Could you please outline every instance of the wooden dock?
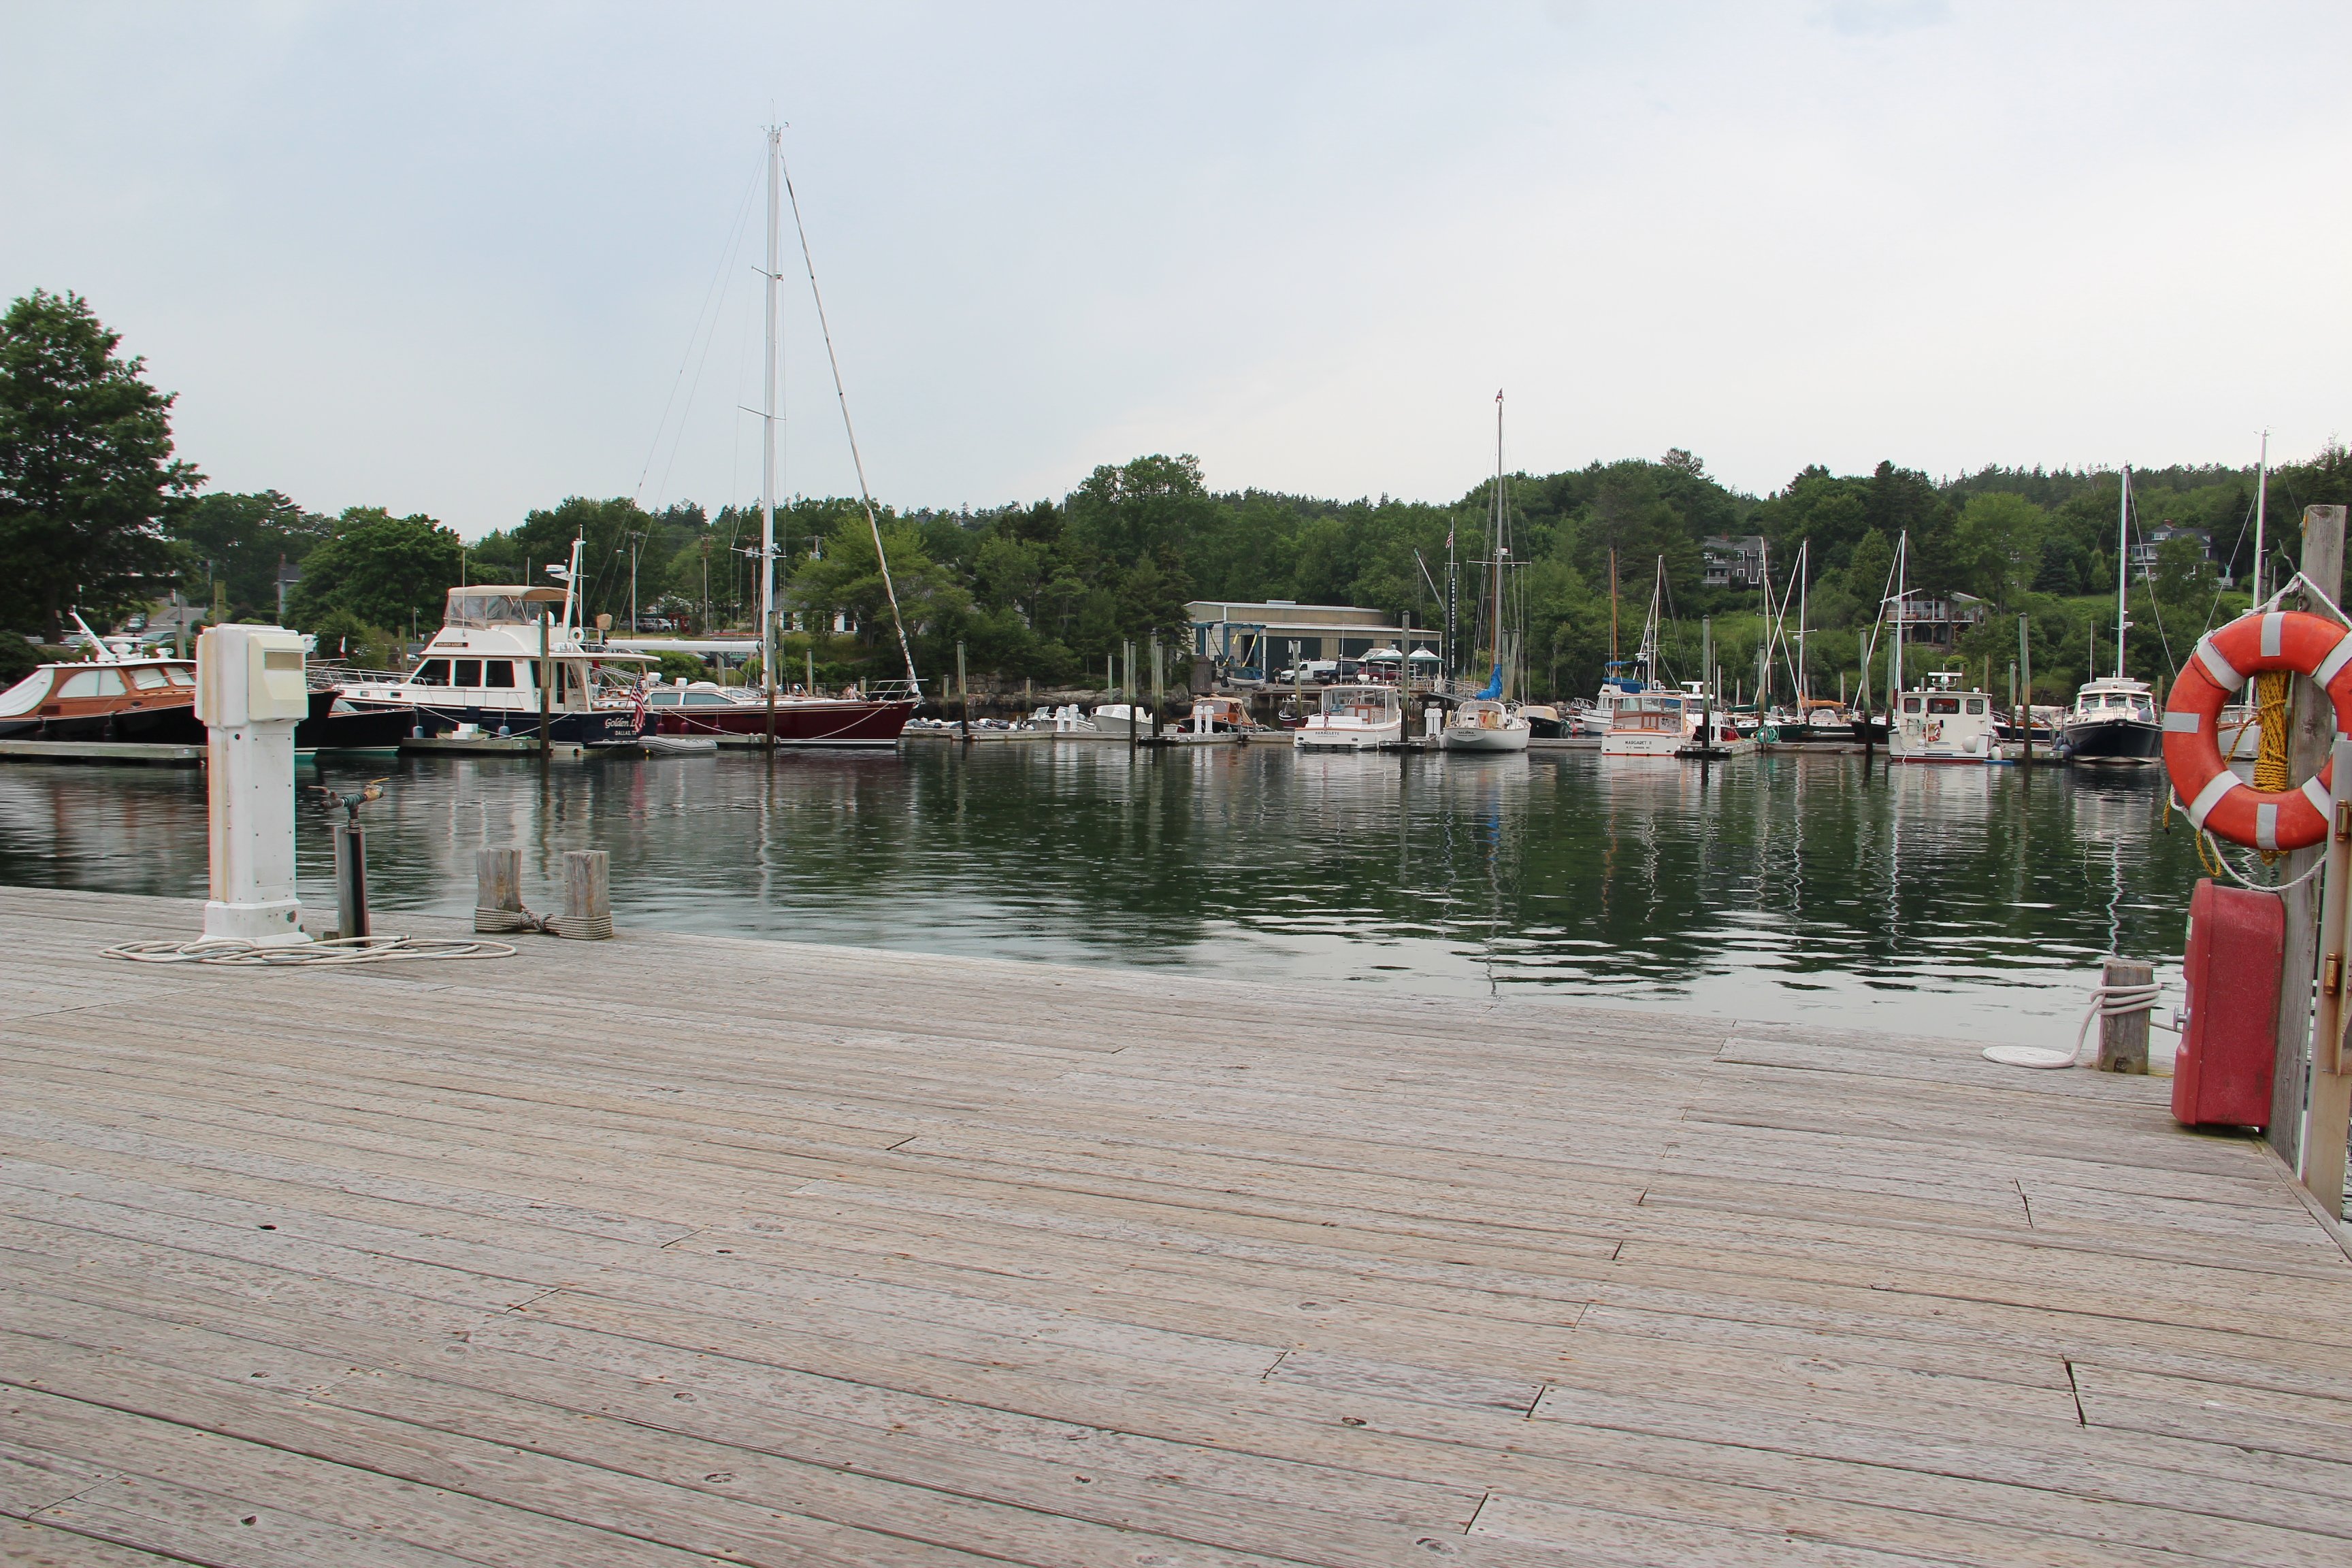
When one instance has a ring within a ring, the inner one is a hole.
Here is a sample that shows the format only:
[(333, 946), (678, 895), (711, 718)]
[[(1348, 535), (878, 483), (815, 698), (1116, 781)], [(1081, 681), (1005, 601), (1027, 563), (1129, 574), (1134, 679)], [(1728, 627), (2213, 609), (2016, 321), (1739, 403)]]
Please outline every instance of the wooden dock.
[(0, 1558), (11, 1563), (684, 1568), (690, 1564), (1486, 1565), (2331, 1565), (2352, 1562), (2352, 1261), (2257, 1142), (2174, 1128), (2163, 1081), (2000, 1069), (1967, 1046), (1521, 1000), (1468, 1002), (640, 932), (593, 945), (531, 937), (519, 958), (317, 972), (142, 968), (97, 956), (108, 942), (196, 931), (186, 903), (0, 889), (1, 1108)]

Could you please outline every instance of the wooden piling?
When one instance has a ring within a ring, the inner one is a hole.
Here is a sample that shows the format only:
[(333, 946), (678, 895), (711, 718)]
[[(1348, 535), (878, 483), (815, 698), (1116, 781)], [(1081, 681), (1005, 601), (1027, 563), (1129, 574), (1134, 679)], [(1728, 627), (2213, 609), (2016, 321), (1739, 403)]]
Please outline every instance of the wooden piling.
[[(2277, 1017), (2273, 1114), (2266, 1136), (2291, 1170), (2306, 1171), (2301, 1157), (2306, 1088), (2312, 1077), (2311, 1024), (2317, 959), (2317, 889), (2314, 877), (2283, 892), (2286, 916), (2284, 961)], [(2288, 723), (2290, 778), (2297, 782), (2315, 775), (2327, 757), (2336, 731), (2333, 702), (2306, 677), (2295, 676), (2290, 686)], [(2342, 604), (2347, 508), (2341, 506), (2306, 507), (2303, 519), (2302, 574), (2336, 603)], [(2316, 847), (2283, 854), (2276, 872), (2283, 882), (2301, 879), (2326, 852)], [(2330, 615), (2326, 605), (2306, 590), (2298, 607), (2321, 616)], [(2341, 1205), (2340, 1176), (2336, 1193), (2316, 1194), (2336, 1213)]]
[(551, 923), (557, 935), (574, 940), (604, 940), (613, 936), (609, 894), (609, 852), (602, 850), (567, 851), (564, 857), (564, 910)]
[(477, 850), (477, 902), (474, 917), (474, 930), (478, 932), (505, 932), (525, 928), (520, 889), (520, 850), (513, 847), (484, 847)]
[[(2096, 1064), (2099, 1071), (2144, 1075), (2148, 1071), (2150, 1014), (2147, 1010), (2117, 1014), (2103, 1014), (2100, 1022), (2100, 1037)], [(2155, 983), (2153, 963), (2111, 957), (2104, 963), (2102, 984), (2110, 994), (2121, 988), (2150, 986)]]
[(366, 899), (365, 874), (364, 826), (354, 821), (333, 824), (334, 873), (337, 907), (337, 937), (348, 939), (371, 935)]

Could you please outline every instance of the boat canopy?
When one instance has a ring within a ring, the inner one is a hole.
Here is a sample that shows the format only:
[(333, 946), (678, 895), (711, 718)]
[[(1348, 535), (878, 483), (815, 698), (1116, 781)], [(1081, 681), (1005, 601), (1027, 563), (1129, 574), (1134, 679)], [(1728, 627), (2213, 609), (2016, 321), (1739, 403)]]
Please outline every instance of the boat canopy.
[(446, 627), (480, 628), (501, 626), (532, 626), (538, 622), (541, 605), (560, 604), (564, 597), (562, 590), (531, 586), (482, 584), (448, 590), (444, 623)]

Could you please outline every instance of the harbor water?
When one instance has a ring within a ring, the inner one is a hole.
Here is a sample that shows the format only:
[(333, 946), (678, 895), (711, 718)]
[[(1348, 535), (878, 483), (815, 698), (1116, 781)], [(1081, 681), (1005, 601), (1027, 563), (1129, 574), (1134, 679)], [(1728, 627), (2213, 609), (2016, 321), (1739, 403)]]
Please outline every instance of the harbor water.
[[(522, 846), (527, 903), (557, 907), (563, 850), (608, 849), (618, 926), (1484, 996), (1536, 993), (1624, 1005), (2062, 1046), (2072, 1043), (2103, 952), (2157, 959), (2171, 1009), (2197, 852), (2177, 815), (2165, 829), (2161, 771), (1865, 765), (1860, 757), (1770, 755), (1716, 765), (1602, 763), (1593, 753), (1301, 755), (1280, 744), (1139, 752), (1113, 744), (928, 744), (896, 753), (584, 760), (422, 755), (306, 763), (299, 783), (344, 788), (385, 776), (388, 795), (366, 814), (376, 929), (394, 931), (404, 910), (462, 917), (471, 910), (476, 847)], [(12, 765), (0, 769), (0, 883), (202, 898), (205, 882), (205, 781), (193, 770)], [(299, 847), (305, 905), (331, 916), (330, 817), (306, 803)]]

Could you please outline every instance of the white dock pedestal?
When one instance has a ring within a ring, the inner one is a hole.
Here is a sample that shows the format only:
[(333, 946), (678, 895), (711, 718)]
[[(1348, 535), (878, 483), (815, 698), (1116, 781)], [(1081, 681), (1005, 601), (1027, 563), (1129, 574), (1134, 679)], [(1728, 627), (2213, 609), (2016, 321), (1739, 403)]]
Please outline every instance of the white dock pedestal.
[(207, 629), (199, 638), (196, 713), (208, 729), (209, 898), (205, 911), (205, 938), (275, 945), (306, 942), (310, 939), (300, 930), (295, 860), (294, 728), (310, 708), (299, 635), (278, 627), (229, 626)]

